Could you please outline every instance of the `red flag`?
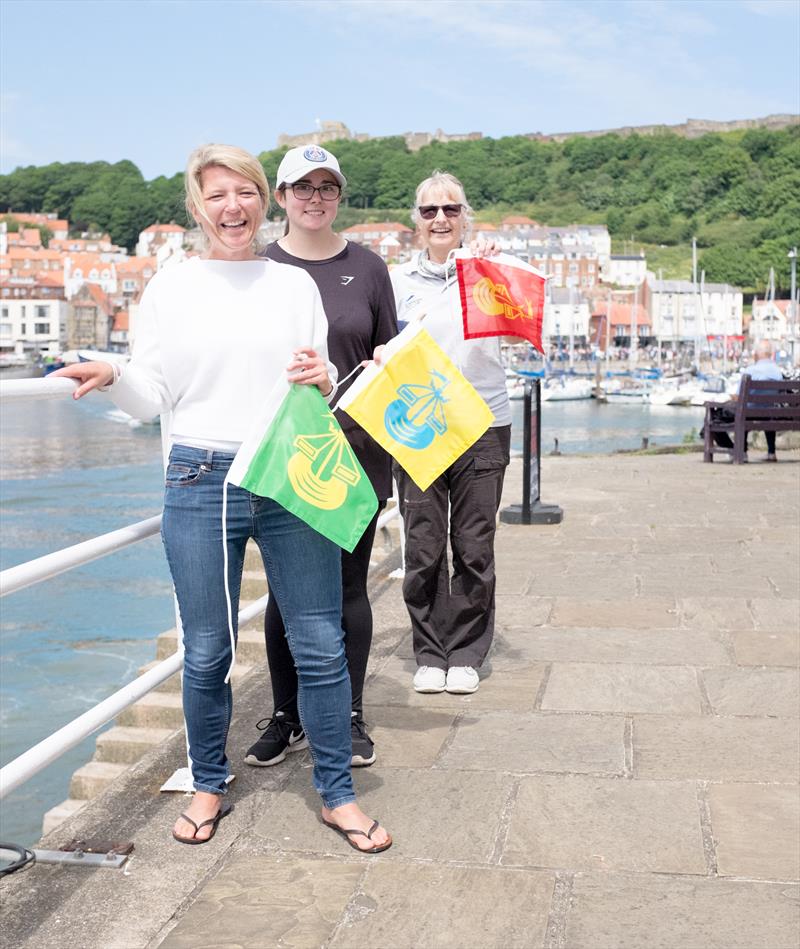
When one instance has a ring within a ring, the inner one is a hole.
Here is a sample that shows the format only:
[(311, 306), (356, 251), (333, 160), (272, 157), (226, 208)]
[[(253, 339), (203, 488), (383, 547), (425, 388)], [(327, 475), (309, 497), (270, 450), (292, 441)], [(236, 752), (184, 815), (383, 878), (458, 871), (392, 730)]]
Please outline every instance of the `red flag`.
[(457, 257), (456, 261), (465, 339), (507, 335), (525, 338), (541, 351), (545, 277), (529, 265), (507, 255), (499, 255), (493, 258)]

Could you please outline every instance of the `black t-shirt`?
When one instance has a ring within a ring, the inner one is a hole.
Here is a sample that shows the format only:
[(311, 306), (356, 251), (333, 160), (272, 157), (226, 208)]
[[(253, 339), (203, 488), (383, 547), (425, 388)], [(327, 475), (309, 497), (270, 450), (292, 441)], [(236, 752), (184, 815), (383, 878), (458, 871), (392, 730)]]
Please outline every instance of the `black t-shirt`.
[[(329, 358), (337, 368), (340, 380), (348, 375), (361, 361), (371, 359), (375, 347), (385, 343), (397, 334), (396, 312), (393, 291), (387, 267), (376, 254), (350, 241), (337, 256), (323, 260), (306, 260), (290, 255), (275, 242), (267, 247), (263, 255), (275, 261), (300, 267), (313, 278), (319, 290), (328, 322), (328, 342)], [(384, 500), (392, 495), (391, 474), (391, 458), (359, 425), (343, 412), (335, 411), (336, 416), (358, 459), (371, 481), (379, 499)], [(337, 400), (357, 377), (357, 373), (337, 390)]]

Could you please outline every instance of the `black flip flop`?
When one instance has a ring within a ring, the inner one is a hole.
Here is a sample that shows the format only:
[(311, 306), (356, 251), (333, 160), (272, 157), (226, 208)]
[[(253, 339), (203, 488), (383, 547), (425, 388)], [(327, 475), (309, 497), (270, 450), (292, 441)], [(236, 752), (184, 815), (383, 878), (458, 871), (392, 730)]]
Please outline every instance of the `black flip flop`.
[(195, 828), (195, 834), (202, 828), (209, 825), (213, 828), (208, 838), (184, 837), (176, 834), (174, 829), (172, 834), (175, 840), (182, 843), (190, 845), (198, 845), (206, 843), (213, 839), (217, 829), (219, 822), (233, 810), (233, 805), (225, 803), (221, 805), (219, 810), (215, 816), (198, 824), (184, 813), (179, 816), (190, 824)]
[(391, 836), (385, 844), (375, 846), (371, 848), (365, 849), (360, 848), (350, 839), (350, 835), (356, 835), (363, 836), (371, 840), (372, 833), (380, 826), (378, 820), (374, 821), (368, 832), (364, 832), (356, 829), (345, 829), (340, 827), (334, 823), (320, 818), (323, 824), (343, 836), (351, 847), (360, 853), (365, 854), (375, 854), (380, 853), (390, 848), (393, 842)]

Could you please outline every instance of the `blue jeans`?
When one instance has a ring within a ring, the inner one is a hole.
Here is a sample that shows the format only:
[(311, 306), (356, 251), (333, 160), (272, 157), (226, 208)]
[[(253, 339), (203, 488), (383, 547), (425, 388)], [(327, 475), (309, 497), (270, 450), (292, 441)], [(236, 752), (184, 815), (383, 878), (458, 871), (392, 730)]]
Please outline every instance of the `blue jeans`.
[[(229, 484), (227, 494), (228, 580), (235, 632), (246, 542), (253, 537), (261, 551), (271, 590), (284, 617), (288, 641), (298, 670), (299, 714), (311, 748), (314, 784), (326, 807), (333, 808), (355, 800), (350, 769), (351, 745), (350, 719), (351, 691), (341, 629), (341, 549), (275, 502)], [(178, 600), (184, 638), (183, 704), (195, 790), (224, 795), (229, 771), (225, 748), (232, 710), (232, 688), (224, 681), (232, 659), (226, 600), (222, 537), (223, 486), (233, 455), (178, 445), (172, 447), (167, 468), (162, 536)]]

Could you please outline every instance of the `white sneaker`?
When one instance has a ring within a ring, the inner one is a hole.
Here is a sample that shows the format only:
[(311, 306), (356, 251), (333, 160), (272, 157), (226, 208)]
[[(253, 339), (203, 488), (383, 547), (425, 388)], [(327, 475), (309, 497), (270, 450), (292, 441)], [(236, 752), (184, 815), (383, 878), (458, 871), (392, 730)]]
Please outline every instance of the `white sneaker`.
[(420, 693), (439, 693), (445, 691), (446, 675), (444, 670), (438, 668), (426, 666), (422, 666), (417, 669), (413, 679), (413, 686), (414, 690)]
[(472, 667), (466, 666), (455, 666), (449, 668), (446, 677), (446, 688), (447, 692), (457, 694), (465, 694), (474, 693), (479, 688), (479, 678), (477, 673)]

